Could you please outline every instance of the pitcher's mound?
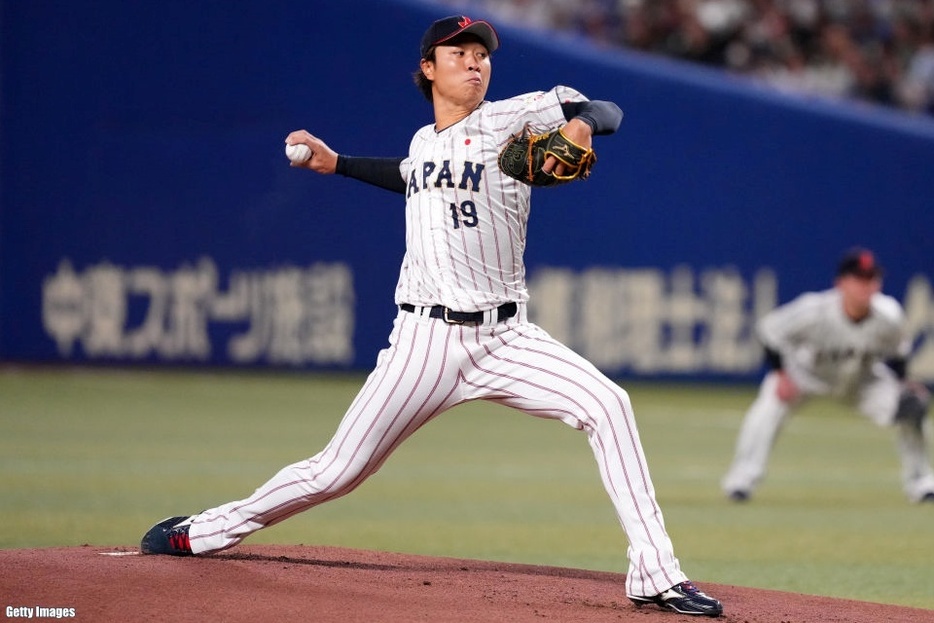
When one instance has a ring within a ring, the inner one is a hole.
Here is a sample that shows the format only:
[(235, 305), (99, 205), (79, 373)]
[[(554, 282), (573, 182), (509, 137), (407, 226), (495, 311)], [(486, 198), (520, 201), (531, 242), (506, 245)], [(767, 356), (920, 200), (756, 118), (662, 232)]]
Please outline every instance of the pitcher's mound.
[[(624, 597), (624, 575), (607, 572), (409, 555), (330, 547), (248, 545), (215, 556), (182, 558), (139, 555), (134, 548), (79, 547), (0, 551), (0, 578), (6, 618), (41, 619), (61, 618), (98, 623), (137, 621), (171, 621), (175, 623), (308, 621), (318, 623), (430, 622), (525, 623), (591, 623), (628, 621), (668, 623), (709, 619), (664, 612), (653, 606), (637, 608)], [(723, 601), (725, 612), (720, 621), (743, 623), (907, 623), (934, 622), (934, 611), (712, 584), (693, 577), (701, 589)]]

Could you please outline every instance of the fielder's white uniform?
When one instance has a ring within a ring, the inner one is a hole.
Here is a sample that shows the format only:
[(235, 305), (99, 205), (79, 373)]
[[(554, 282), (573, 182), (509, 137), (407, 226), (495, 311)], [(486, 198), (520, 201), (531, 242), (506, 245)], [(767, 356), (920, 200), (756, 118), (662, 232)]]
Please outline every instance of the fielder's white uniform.
[[(415, 312), (399, 310), (386, 348), (378, 354), (377, 363), (328, 444), (318, 455), (286, 467), (249, 497), (195, 515), (189, 533), (193, 553), (215, 552), (231, 547), (255, 531), (346, 494), (378, 470), (396, 447), (423, 425), (452, 406), (479, 398), (514, 407), (531, 415), (560, 421), (585, 432), (598, 464), (601, 477), (629, 541), (627, 595), (655, 595), (687, 579), (676, 558), (655, 496), (628, 394), (584, 359), (527, 320), (524, 257), (531, 188), (500, 173), (496, 158), (505, 141), (528, 122), (537, 133), (565, 125), (560, 102), (587, 101), (579, 92), (560, 86), (549, 91), (533, 93), (498, 102), (484, 102), (462, 121), (437, 133), (431, 124), (416, 132), (400, 171), (406, 182), (406, 250), (395, 295), (396, 304), (414, 306)], [(461, 312), (485, 311), (482, 323), (457, 325), (427, 315), (436, 304)], [(509, 302), (518, 303), (517, 314), (497, 323), (496, 307)]]
[[(781, 401), (777, 395), (778, 374), (773, 371), (765, 376), (756, 399), (746, 414), (739, 433), (733, 462), (721, 484), (727, 494), (737, 491), (750, 492), (764, 476), (769, 455), (786, 417), (811, 396), (831, 396), (852, 404), (865, 416), (880, 426), (893, 425), (902, 385), (893, 371), (885, 364), (886, 360), (908, 357), (911, 345), (905, 331), (904, 313), (897, 300), (880, 292), (872, 296), (870, 316), (856, 323), (844, 314), (840, 290), (833, 288), (822, 292), (806, 293), (767, 314), (758, 324), (759, 337), (764, 345), (782, 356), (783, 368), (801, 391), (800, 399), (791, 404)], [(934, 472), (929, 464), (923, 431), (912, 425), (898, 425), (898, 450), (902, 465), (902, 481), (906, 493), (913, 501), (934, 490)]]

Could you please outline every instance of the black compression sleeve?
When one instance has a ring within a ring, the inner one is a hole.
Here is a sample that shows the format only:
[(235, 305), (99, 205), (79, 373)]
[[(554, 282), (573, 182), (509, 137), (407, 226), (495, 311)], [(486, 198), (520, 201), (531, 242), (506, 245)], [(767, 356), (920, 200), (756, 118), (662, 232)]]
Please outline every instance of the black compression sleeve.
[(907, 359), (899, 357), (888, 360), (885, 362), (888, 367), (894, 371), (899, 380), (905, 380), (907, 376)]
[(405, 180), (401, 177), (399, 167), (403, 158), (385, 158), (357, 157), (338, 155), (337, 163), (335, 172), (341, 175), (362, 181), (397, 193), (404, 194), (407, 186)]
[(783, 363), (781, 354), (779, 352), (767, 347), (764, 348), (765, 358), (765, 362), (768, 367), (773, 370), (778, 370), (782, 369)]
[(597, 100), (591, 101), (562, 103), (562, 110), (567, 121), (578, 117), (590, 125), (594, 135), (608, 135), (614, 133), (620, 125), (623, 115), (621, 109), (613, 102)]

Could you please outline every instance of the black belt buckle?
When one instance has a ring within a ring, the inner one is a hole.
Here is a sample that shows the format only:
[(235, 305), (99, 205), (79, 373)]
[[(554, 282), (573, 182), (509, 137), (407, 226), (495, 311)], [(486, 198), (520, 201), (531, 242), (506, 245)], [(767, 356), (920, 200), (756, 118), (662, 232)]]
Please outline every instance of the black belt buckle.
[(463, 320), (458, 320), (449, 318), (449, 308), (443, 306), (442, 318), (445, 323), (455, 325), (462, 325), (466, 322)]

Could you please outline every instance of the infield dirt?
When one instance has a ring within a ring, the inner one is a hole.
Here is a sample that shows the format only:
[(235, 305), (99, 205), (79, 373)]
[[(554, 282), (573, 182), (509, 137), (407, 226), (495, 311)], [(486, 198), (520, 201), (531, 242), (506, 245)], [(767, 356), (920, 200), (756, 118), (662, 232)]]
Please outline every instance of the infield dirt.
[[(180, 558), (139, 555), (134, 548), (93, 546), (0, 551), (0, 592), (5, 620), (25, 618), (30, 608), (33, 619), (61, 618), (98, 623), (143, 621), (206, 622), (270, 622), (303, 621), (344, 623), (361, 622), (450, 622), (517, 623), (551, 621), (566, 623), (635, 621), (645, 623), (711, 620), (665, 612), (651, 606), (636, 608), (624, 596), (622, 574), (564, 568), (411, 555), (331, 547), (259, 545), (207, 557)], [(718, 620), (733, 623), (934, 623), (934, 610), (928, 610), (706, 583), (697, 578), (700, 588), (722, 600), (726, 612)]]

